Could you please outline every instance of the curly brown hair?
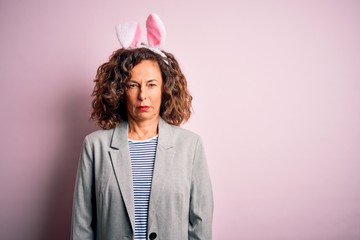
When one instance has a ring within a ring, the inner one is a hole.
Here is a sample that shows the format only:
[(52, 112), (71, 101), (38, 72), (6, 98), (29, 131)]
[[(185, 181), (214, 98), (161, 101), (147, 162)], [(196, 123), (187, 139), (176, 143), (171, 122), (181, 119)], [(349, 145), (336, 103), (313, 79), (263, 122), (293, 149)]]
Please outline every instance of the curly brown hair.
[(117, 50), (110, 56), (109, 61), (103, 64), (98, 68), (95, 80), (95, 86), (92, 95), (93, 97), (91, 119), (96, 121), (99, 126), (104, 129), (110, 129), (116, 127), (121, 121), (127, 121), (127, 112), (125, 102), (126, 83), (131, 77), (131, 70), (143, 60), (151, 60), (157, 62), (161, 71), (163, 80), (162, 89), (162, 98), (160, 110), (160, 116), (168, 123), (178, 126), (186, 121), (190, 118), (192, 97), (187, 87), (187, 82), (185, 77), (181, 70), (178, 62), (172, 54), (164, 51), (161, 51), (166, 55), (165, 59), (161, 56), (146, 48), (126, 49), (121, 48)]

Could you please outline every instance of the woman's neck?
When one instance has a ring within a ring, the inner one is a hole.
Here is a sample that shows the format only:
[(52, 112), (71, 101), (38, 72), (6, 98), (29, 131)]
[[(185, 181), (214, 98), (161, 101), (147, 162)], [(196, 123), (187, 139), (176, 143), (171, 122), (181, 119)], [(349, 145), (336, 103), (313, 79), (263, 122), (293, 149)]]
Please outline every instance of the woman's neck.
[(128, 138), (134, 140), (144, 140), (149, 139), (157, 135), (158, 133), (158, 128), (159, 118), (156, 118), (151, 120), (138, 122), (139, 121), (135, 121), (132, 119), (128, 119)]

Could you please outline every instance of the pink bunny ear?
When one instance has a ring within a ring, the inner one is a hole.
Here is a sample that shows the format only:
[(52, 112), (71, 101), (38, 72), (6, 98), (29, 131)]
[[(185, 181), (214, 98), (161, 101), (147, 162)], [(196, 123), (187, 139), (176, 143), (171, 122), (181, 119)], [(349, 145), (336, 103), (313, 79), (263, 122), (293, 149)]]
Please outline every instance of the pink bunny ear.
[(140, 41), (141, 36), (140, 27), (138, 23), (124, 23), (116, 26), (116, 31), (118, 39), (122, 47), (126, 49), (129, 48), (135, 48), (138, 44)]
[(159, 16), (155, 14), (150, 14), (147, 19), (146, 23), (147, 33), (148, 45), (151, 46), (157, 46), (164, 42), (166, 37), (166, 34), (165, 27)]

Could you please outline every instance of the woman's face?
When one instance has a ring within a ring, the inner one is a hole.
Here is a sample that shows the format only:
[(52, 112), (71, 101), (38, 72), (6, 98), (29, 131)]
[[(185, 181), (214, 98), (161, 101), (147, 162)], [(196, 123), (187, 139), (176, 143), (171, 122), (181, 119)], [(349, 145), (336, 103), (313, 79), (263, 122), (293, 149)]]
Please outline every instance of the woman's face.
[(127, 115), (129, 120), (134, 120), (135, 122), (139, 122), (156, 119), (159, 117), (162, 95), (162, 76), (160, 68), (156, 61), (147, 60), (143, 60), (138, 64), (131, 70), (131, 79), (127, 81), (126, 88), (126, 101)]

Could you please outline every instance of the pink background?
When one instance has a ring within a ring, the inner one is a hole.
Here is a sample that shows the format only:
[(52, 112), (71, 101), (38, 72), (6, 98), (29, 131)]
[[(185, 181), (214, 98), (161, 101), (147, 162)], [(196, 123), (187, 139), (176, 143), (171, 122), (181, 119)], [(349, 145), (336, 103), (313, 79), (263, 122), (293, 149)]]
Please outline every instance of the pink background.
[(83, 137), (97, 128), (88, 120), (90, 109), (90, 95), (96, 70), (119, 45), (116, 38), (114, 27), (119, 22), (135, 20), (140, 22), (144, 32), (145, 19), (150, 12), (159, 13), (169, 32), (164, 48), (177, 56), (188, 78), (190, 89), (194, 97), (194, 113), (190, 122), (184, 126), (200, 134), (205, 142), (215, 195), (214, 239), (279, 240), (360, 240), (360, 13), (360, 1), (232, 1), (228, 0), (200, 1), (136, 0), (129, 1), (71, 0), (53, 1), (45, 0), (21, 1), (1, 0), (0, 5), (0, 72), (1, 141), (0, 148), (0, 236), (6, 240), (60, 240), (69, 238), (72, 194), (79, 153)]

